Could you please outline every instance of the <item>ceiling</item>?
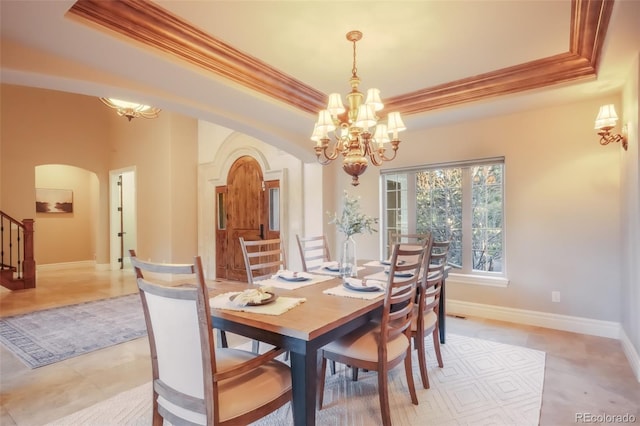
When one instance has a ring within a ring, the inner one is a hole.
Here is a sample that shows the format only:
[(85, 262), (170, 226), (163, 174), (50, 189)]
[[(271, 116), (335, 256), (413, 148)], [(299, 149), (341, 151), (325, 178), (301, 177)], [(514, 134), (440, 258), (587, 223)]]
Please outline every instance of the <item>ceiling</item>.
[(210, 121), (250, 134), (306, 160), (314, 159), (309, 138), (317, 112), (330, 92), (348, 93), (353, 51), (345, 35), (354, 28), (363, 32), (363, 39), (357, 43), (357, 72), (362, 81), (360, 91), (377, 86), (387, 107), (401, 111), (410, 130), (588, 98), (619, 92), (640, 49), (640, 1), (626, 0), (607, 2), (583, 0), (347, 1), (210, 1), (126, 0), (115, 2), (85, 0), (73, 1), (0, 0), (2, 82), (68, 91), (93, 96), (115, 97), (142, 102)]

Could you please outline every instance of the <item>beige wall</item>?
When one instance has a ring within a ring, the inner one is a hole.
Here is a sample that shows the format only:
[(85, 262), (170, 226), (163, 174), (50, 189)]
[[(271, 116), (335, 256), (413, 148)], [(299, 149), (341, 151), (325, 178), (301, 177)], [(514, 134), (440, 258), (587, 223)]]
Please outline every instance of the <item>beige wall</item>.
[[(622, 162), (621, 174), (622, 188), (622, 210), (621, 214), (622, 228), (622, 255), (621, 260), (622, 268), (621, 313), (622, 325), (629, 340), (635, 348), (636, 354), (640, 353), (640, 204), (640, 161), (639, 136), (640, 110), (639, 106), (640, 92), (640, 52), (634, 62), (629, 73), (629, 77), (623, 93), (623, 108), (621, 116), (621, 121), (627, 124), (627, 134), (629, 145), (627, 152), (621, 152)], [(636, 358), (635, 371), (640, 381), (640, 359)]]
[(140, 257), (158, 262), (191, 262), (197, 249), (197, 121), (180, 115), (162, 111), (158, 118), (150, 120), (142, 119), (134, 119), (130, 122), (110, 111), (110, 138), (111, 142), (110, 169), (117, 169), (135, 167), (136, 175), (136, 193), (137, 253)]
[[(398, 158), (389, 165), (394, 167), (501, 156), (505, 156), (505, 189), (506, 257), (509, 287), (501, 288), (448, 282), (448, 298), (463, 301), (616, 322), (620, 321), (621, 194), (620, 189), (621, 148), (619, 144), (600, 147), (593, 125), (599, 106), (604, 103), (622, 103), (619, 97), (608, 97), (593, 100), (429, 129), (421, 132), (405, 132)], [(365, 204), (372, 215), (378, 212), (379, 199), (378, 195), (379, 170), (367, 170), (354, 193), (367, 194)], [(561, 291), (561, 303), (551, 303), (551, 291)], [(366, 256), (378, 255), (371, 248)], [(410, 117), (406, 123), (410, 129)]]
[(46, 231), (38, 243), (40, 217), (36, 217), (35, 208), (36, 166), (48, 164), (71, 165), (96, 174), (98, 193), (92, 193), (92, 222), (89, 240), (91, 260), (94, 252), (97, 264), (106, 266), (109, 262), (109, 171), (134, 166), (137, 174), (138, 252), (141, 256), (157, 261), (179, 262), (190, 261), (197, 249), (197, 120), (164, 111), (156, 120), (135, 119), (130, 122), (106, 107), (97, 98), (54, 91), (6, 85), (2, 85), (0, 118), (1, 138), (1, 209), (17, 219), (36, 218), (36, 262), (42, 265), (43, 261), (64, 262), (87, 260), (87, 254), (73, 254), (65, 248), (58, 256), (49, 252), (58, 242)]
[[(1, 163), (1, 190), (0, 209), (17, 219), (35, 218), (35, 238), (38, 238), (38, 220), (35, 213), (35, 166), (50, 164), (69, 165), (94, 173), (98, 181), (99, 192), (106, 192), (108, 187), (108, 157), (109, 153), (108, 132), (108, 116), (104, 112), (104, 106), (95, 98), (53, 91), (0, 84), (0, 136), (2, 140)], [(99, 199), (98, 217), (94, 218), (99, 230), (95, 236), (96, 240), (92, 251), (98, 260), (106, 261), (108, 257), (107, 222), (107, 197)], [(36, 263), (40, 254), (46, 259), (55, 259), (46, 253), (36, 253)], [(50, 246), (36, 243), (36, 249)], [(85, 254), (75, 260), (88, 260)]]

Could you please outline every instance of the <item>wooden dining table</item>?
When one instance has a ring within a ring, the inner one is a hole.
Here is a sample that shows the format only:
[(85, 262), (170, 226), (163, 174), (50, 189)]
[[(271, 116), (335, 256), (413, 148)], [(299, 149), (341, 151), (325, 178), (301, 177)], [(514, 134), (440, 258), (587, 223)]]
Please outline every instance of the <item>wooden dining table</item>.
[[(342, 278), (336, 277), (329, 280), (293, 290), (274, 288), (275, 295), (300, 298), (306, 298), (305, 302), (280, 315), (270, 315), (222, 309), (211, 309), (213, 327), (286, 349), (290, 354), (292, 381), (292, 409), (294, 425), (314, 426), (316, 422), (316, 413), (320, 348), (332, 341), (364, 325), (372, 319), (381, 315), (383, 300), (383, 292), (377, 298), (370, 300), (324, 294), (322, 290), (342, 285)], [(215, 280), (208, 283), (210, 297), (223, 293), (243, 290), (255, 287), (248, 284), (234, 281)], [(357, 273), (360, 278), (380, 271), (382, 267), (367, 267)]]

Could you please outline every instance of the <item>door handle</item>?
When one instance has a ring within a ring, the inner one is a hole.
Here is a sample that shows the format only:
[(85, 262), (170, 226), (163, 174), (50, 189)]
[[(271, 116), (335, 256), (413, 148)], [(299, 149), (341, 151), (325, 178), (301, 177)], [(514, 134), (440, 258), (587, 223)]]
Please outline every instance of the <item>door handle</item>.
[(265, 239), (264, 232), (264, 224), (260, 224), (260, 239), (263, 240)]

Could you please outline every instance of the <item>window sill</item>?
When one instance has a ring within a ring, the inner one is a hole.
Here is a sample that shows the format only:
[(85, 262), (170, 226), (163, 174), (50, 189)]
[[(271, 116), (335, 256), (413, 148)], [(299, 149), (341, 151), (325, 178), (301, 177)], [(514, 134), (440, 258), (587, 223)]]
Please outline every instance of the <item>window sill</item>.
[(467, 284), (476, 285), (496, 287), (504, 288), (508, 287), (509, 283), (509, 279), (502, 277), (495, 277), (479, 275), (464, 274), (454, 273), (449, 273), (446, 282), (449, 283)]

